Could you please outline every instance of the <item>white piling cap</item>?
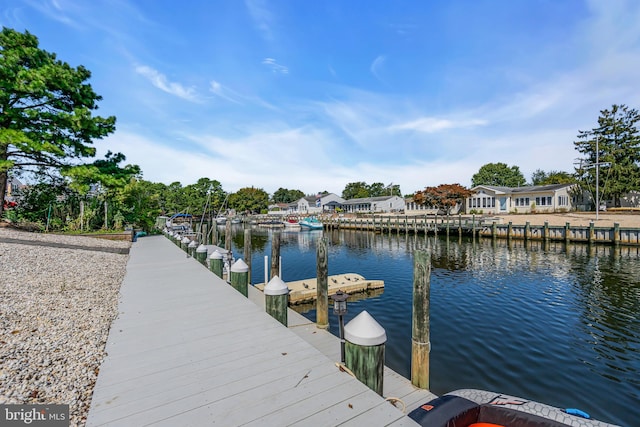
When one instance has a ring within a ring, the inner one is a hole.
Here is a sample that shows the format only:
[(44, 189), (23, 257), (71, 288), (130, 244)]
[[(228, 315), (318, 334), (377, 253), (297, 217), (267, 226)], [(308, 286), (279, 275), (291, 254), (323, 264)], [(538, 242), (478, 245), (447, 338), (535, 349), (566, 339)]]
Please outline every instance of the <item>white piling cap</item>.
[(181, 243), (187, 244), (191, 241), (190, 240), (189, 238), (185, 236), (181, 241)]
[(344, 328), (345, 339), (353, 344), (365, 346), (374, 346), (382, 344), (386, 342), (386, 333), (384, 329), (367, 311), (363, 311), (350, 321)]
[(179, 233), (177, 232), (175, 232), (174, 237), (177, 240), (181, 240), (181, 237)]
[(288, 294), (289, 290), (287, 286), (278, 276), (274, 276), (268, 283), (264, 288), (264, 295), (281, 295)]
[(249, 271), (249, 267), (248, 266), (242, 259), (238, 259), (231, 267), (231, 272), (238, 273), (245, 273)]
[(223, 259), (223, 255), (217, 250), (216, 250), (210, 255), (210, 259)]
[(198, 242), (194, 240), (190, 242), (188, 246), (190, 248), (194, 248), (198, 246)]
[(196, 252), (200, 253), (207, 252), (207, 247), (203, 244), (201, 244), (197, 247)]

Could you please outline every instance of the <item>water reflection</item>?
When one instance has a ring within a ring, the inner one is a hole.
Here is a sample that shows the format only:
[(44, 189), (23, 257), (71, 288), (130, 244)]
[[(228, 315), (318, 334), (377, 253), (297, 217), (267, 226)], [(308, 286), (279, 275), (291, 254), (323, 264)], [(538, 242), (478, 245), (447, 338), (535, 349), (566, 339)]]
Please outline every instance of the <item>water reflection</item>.
[[(469, 239), (379, 234), (356, 231), (334, 230), (326, 233), (329, 243), (329, 274), (356, 272), (368, 278), (385, 280), (385, 292), (360, 300), (350, 299), (346, 323), (365, 308), (387, 331), (387, 364), (403, 375), (410, 376), (412, 281), (413, 250), (428, 249), (432, 258), (431, 297), (431, 389), (438, 394), (465, 387), (488, 389), (525, 397), (562, 407), (580, 407), (601, 420), (632, 426), (640, 416), (637, 403), (640, 399), (640, 248), (549, 243), (515, 240)], [(298, 280), (316, 276), (315, 245), (323, 231), (281, 233), (284, 280)], [(263, 277), (261, 258), (270, 254), (270, 230), (253, 230), (253, 241), (261, 241), (254, 253), (252, 277)], [(331, 315), (331, 331), (337, 335), (337, 320)], [(315, 321), (315, 311), (311, 309), (303, 315)], [(234, 245), (243, 245), (242, 239), (234, 239)]]

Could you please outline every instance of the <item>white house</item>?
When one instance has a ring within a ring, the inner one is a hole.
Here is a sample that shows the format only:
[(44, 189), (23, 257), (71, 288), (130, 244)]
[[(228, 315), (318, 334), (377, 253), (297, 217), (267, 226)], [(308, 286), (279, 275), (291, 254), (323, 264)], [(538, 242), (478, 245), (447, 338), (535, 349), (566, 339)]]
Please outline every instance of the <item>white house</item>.
[(363, 212), (378, 213), (385, 212), (389, 213), (396, 212), (402, 212), (405, 208), (405, 203), (404, 199), (398, 196), (381, 196), (379, 197), (373, 197), (349, 199), (343, 202), (341, 207), (345, 212), (350, 213)]
[(554, 184), (550, 185), (515, 187), (507, 187), (480, 185), (470, 189), (475, 193), (470, 197), (466, 199), (466, 212), (472, 211), (493, 214), (516, 212), (520, 213), (541, 212), (565, 212), (573, 209), (572, 197), (570, 193), (575, 184)]
[(325, 212), (334, 212), (336, 207), (339, 207), (345, 200), (333, 193), (329, 193), (323, 195), (319, 194), (315, 196), (307, 196), (300, 199), (296, 202), (295, 213), (302, 214), (317, 214)]

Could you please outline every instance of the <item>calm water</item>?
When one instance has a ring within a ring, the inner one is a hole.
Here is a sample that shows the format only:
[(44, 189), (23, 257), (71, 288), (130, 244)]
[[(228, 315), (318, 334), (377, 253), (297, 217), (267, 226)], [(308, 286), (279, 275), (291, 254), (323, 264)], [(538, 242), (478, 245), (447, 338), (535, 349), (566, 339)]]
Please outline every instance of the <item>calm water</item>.
[[(531, 243), (482, 240), (477, 241), (419, 236), (385, 235), (354, 231), (323, 232), (329, 239), (329, 274), (352, 272), (361, 274), (367, 278), (385, 280), (383, 294), (356, 301), (350, 300), (345, 323), (366, 309), (387, 331), (386, 365), (410, 378), (413, 253), (414, 249), (426, 249), (432, 253), (431, 293), (431, 391), (439, 395), (459, 388), (478, 388), (506, 393), (561, 407), (578, 407), (598, 419), (627, 426), (639, 425), (640, 413), (640, 249), (572, 245)], [(283, 232), (281, 236), (282, 276), (285, 281), (316, 277), (316, 241), (324, 235), (322, 231)], [(264, 256), (271, 254), (271, 231), (253, 229), (252, 275), (254, 283), (264, 281)], [(241, 228), (234, 237), (234, 254), (241, 257), (243, 241)], [(337, 320), (330, 310), (331, 331), (337, 335)], [(304, 315), (315, 321), (314, 306), (307, 306)]]

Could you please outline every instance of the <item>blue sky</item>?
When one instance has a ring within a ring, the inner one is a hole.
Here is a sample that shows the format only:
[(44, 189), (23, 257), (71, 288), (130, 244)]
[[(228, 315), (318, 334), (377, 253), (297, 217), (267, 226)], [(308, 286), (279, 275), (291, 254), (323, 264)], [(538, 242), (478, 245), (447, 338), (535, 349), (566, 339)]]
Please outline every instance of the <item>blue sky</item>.
[(91, 85), (103, 97), (98, 114), (117, 116), (117, 132), (95, 144), (101, 157), (107, 150), (124, 152), (128, 162), (140, 165), (145, 179), (156, 182), (191, 184), (201, 177), (219, 180), (226, 191), (253, 186), (271, 193), (281, 187), (312, 193), (325, 190), (340, 194), (347, 183), (358, 181), (400, 184), (403, 195), (446, 182), (470, 186), (472, 176), (485, 163), (500, 162), (518, 166), (529, 181), (535, 169), (571, 171), (578, 154), (573, 145), (579, 130), (595, 128), (599, 111), (617, 103), (640, 109), (640, 1), (474, 0), (430, 1), (332, 0), (304, 1), (294, 0), (3, 0), (0, 4), (0, 25), (35, 34), (44, 48), (74, 66), (83, 65), (92, 71)]

